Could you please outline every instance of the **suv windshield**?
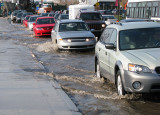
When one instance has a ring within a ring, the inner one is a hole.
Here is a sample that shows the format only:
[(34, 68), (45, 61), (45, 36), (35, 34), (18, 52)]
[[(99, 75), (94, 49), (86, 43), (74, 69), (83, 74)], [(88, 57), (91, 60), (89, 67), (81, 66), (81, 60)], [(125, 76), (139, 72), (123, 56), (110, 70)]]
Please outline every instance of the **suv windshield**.
[(113, 16), (103, 16), (103, 17), (105, 20), (112, 19), (117, 19)]
[(102, 17), (100, 13), (82, 13), (80, 17), (82, 20), (102, 20)]
[(160, 47), (160, 28), (144, 28), (142, 29), (138, 29), (126, 30), (120, 31), (119, 36), (119, 49), (121, 50), (125, 50), (140, 49), (151, 48), (155, 48)]
[(69, 15), (61, 15), (61, 19), (69, 19)]
[(59, 32), (70, 31), (89, 31), (89, 30), (86, 24), (82, 22), (72, 22), (70, 23), (61, 23), (59, 27)]
[(30, 17), (31, 16), (26, 16), (25, 20), (26, 19), (27, 21)]
[(42, 19), (38, 19), (37, 21), (37, 24), (51, 24), (55, 23), (55, 22), (53, 18), (46, 18)]
[(24, 13), (20, 13), (16, 15), (18, 16), (16, 17), (21, 17), (23, 14)]

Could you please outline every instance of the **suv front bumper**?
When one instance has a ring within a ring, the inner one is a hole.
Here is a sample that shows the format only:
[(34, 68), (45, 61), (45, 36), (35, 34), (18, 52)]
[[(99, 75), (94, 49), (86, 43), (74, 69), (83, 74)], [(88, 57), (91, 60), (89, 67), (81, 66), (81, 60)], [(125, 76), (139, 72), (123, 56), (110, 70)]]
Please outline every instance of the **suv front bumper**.
[[(124, 76), (123, 74), (124, 80), (124, 87), (127, 92), (143, 93), (159, 92), (160, 92), (160, 75), (159, 75), (155, 73), (137, 73), (128, 71), (124, 71)], [(137, 89), (133, 88), (133, 83), (136, 82), (140, 82), (141, 86), (139, 89)]]

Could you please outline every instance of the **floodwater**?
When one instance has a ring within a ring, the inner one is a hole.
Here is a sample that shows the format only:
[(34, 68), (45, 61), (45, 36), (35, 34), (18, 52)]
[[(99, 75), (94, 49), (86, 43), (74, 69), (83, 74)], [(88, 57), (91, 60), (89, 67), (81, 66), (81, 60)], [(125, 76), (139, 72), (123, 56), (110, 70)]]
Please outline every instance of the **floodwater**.
[(131, 114), (138, 115), (148, 115), (152, 114), (157, 115), (159, 114), (160, 102), (160, 94), (148, 95), (128, 94), (124, 97), (118, 97), (116, 89), (114, 85), (108, 81), (104, 79), (96, 79), (94, 71), (94, 50), (84, 51), (58, 51), (54, 50), (54, 47), (51, 41), (50, 37), (41, 37), (35, 38), (32, 32), (21, 26), (23, 25), (10, 23), (11, 22), (0, 18), (0, 24), (8, 27), (8, 31), (4, 31), (0, 30), (0, 38), (8, 40), (15, 40), (17, 44), (21, 44), (26, 46), (30, 48), (33, 53), (33, 56), (44, 66), (46, 70), (45, 72), (41, 71), (37, 71), (38, 74), (44, 74), (49, 76), (58, 82), (64, 90), (76, 105), (82, 114), (87, 115), (133, 115)]

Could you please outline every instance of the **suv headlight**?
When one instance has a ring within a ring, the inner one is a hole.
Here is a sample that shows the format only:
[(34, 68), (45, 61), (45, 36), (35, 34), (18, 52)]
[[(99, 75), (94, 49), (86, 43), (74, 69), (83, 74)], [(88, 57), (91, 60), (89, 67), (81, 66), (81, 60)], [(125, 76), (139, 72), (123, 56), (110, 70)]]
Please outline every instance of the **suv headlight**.
[(140, 72), (147, 73), (151, 73), (151, 71), (148, 67), (140, 65), (134, 64), (129, 64), (128, 66), (128, 70), (132, 72)]
[(95, 38), (86, 38), (85, 42), (86, 41), (87, 42), (95, 40)]
[(106, 24), (102, 24), (102, 27), (105, 28), (106, 26)]

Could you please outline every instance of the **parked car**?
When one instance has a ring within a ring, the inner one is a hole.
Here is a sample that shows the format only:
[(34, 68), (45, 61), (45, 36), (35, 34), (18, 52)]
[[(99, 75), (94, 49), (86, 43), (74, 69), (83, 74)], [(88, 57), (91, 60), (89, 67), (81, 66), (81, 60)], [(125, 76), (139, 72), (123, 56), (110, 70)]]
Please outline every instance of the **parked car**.
[(23, 26), (24, 24), (27, 29), (28, 25), (28, 19), (33, 15), (27, 15), (24, 20), (23, 22)]
[(64, 10), (62, 14), (69, 14), (69, 10)]
[(98, 10), (98, 12), (99, 12), (103, 15), (113, 15), (112, 10)]
[(128, 23), (123, 23), (108, 25), (102, 34), (101, 37), (99, 41), (96, 45), (95, 52), (95, 69), (97, 78), (104, 77), (108, 79), (112, 82), (114, 83), (117, 88), (119, 96), (120, 95), (124, 95), (128, 92), (135, 93), (141, 93), (160, 92), (160, 52), (159, 54), (160, 48), (160, 24), (155, 22), (132, 22)]
[(58, 13), (57, 12), (54, 16), (55, 21), (57, 21), (60, 14)]
[(28, 20), (28, 28), (29, 30), (33, 30), (33, 23), (35, 23), (37, 18), (42, 16), (36, 15), (34, 16), (30, 16), (30, 18)]
[(16, 20), (16, 15), (21, 12), (27, 12), (24, 10), (16, 10), (12, 12), (11, 15), (11, 21), (15, 22)]
[(118, 9), (120, 10), (116, 10), (116, 14), (118, 15), (119, 13), (121, 15), (126, 13), (126, 10), (122, 9)]
[(69, 14), (60, 14), (58, 18), (58, 20), (70, 19), (69, 18)]
[(104, 15), (106, 10), (99, 10), (97, 11), (101, 13), (101, 15)]
[(112, 24), (117, 22), (117, 18), (113, 15), (102, 15), (103, 18), (106, 24), (107, 25)]
[(112, 12), (112, 14), (116, 15), (117, 9), (113, 9)]
[(17, 13), (16, 17), (15, 15), (16, 18), (16, 22), (19, 23), (21, 22), (21, 18), (23, 14), (24, 13), (19, 12), (21, 13)]
[(23, 24), (23, 21), (27, 15), (33, 15), (33, 13), (31, 12), (26, 12), (25, 14), (24, 12), (21, 18), (21, 24)]
[(86, 22), (90, 29), (94, 29), (94, 31), (92, 31), (95, 36), (99, 38), (104, 29), (105, 29), (106, 25), (104, 21), (103, 20), (102, 16), (99, 12), (95, 11), (89, 11), (91, 12), (87, 11), (89, 12), (81, 12), (77, 15), (76, 19), (81, 19)]
[(55, 14), (61, 14), (63, 12), (59, 11), (55, 11)]
[(53, 13), (49, 13), (48, 16), (49, 17), (54, 17), (55, 13), (51, 12)]
[(40, 16), (44, 17), (48, 16), (49, 13), (40, 13)]
[(54, 18), (52, 17), (38, 17), (36, 21), (37, 22), (33, 24), (33, 29), (35, 37), (36, 36), (46, 36), (51, 35), (51, 32), (55, 24)]
[(81, 20), (58, 20), (56, 25), (52, 31), (51, 37), (54, 44), (58, 49), (90, 49), (95, 47), (96, 41), (94, 34), (92, 34), (92, 33), (85, 22)]

